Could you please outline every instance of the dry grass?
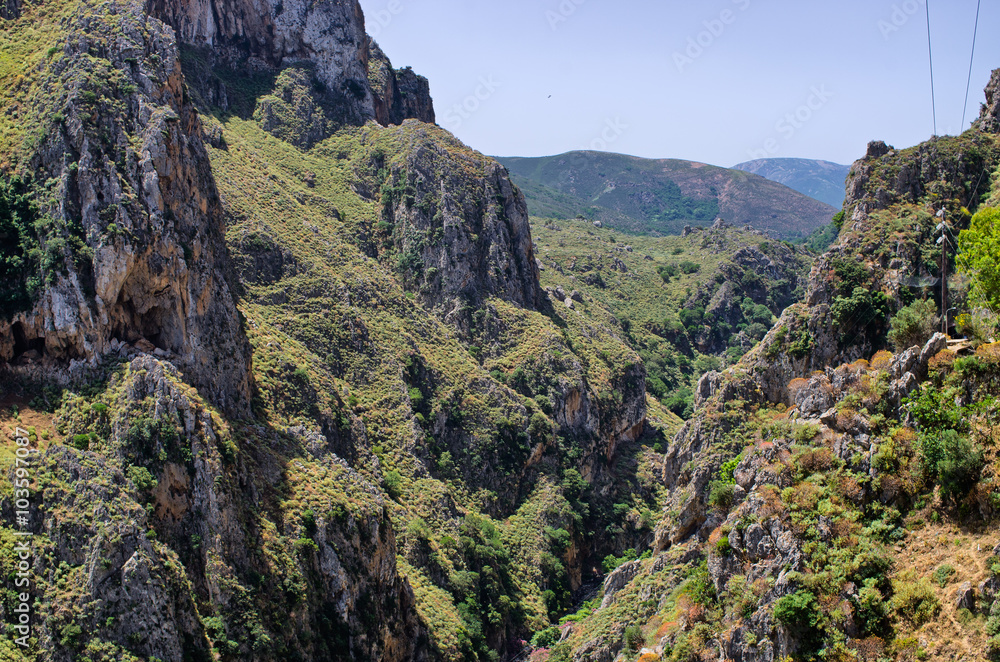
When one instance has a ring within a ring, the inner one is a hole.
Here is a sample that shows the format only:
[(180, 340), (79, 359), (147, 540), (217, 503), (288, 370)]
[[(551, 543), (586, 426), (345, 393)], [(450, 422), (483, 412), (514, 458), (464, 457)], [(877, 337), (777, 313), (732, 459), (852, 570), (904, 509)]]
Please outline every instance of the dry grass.
[[(910, 634), (905, 631), (905, 625), (901, 625), (900, 637), (913, 636), (922, 642), (931, 662), (950, 660), (984, 660), (987, 638), (983, 629), (984, 619), (980, 617), (962, 621), (955, 603), (955, 592), (962, 583), (968, 582), (974, 587), (990, 576), (989, 564), (997, 537), (996, 533), (985, 530), (969, 531), (950, 523), (931, 524), (910, 532), (908, 539), (895, 548), (896, 568), (913, 573), (919, 577), (932, 577), (934, 571), (943, 565), (954, 566), (955, 571), (944, 588), (932, 581), (933, 588), (942, 606), (940, 615)], [(929, 519), (932, 511), (927, 509), (915, 517)], [(899, 659), (910, 659), (902, 655)]]

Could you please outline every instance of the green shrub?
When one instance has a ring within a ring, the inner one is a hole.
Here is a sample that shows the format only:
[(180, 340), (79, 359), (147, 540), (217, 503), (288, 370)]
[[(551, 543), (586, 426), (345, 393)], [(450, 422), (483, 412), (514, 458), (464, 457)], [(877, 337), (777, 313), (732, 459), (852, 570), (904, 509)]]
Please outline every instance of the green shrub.
[(792, 630), (798, 629), (802, 630), (815, 628), (818, 624), (820, 616), (819, 608), (814, 595), (807, 591), (801, 590), (796, 593), (784, 596), (775, 603), (774, 616), (776, 620)]
[(1000, 208), (984, 208), (974, 215), (967, 230), (960, 232), (958, 240), (960, 251), (958, 262), (962, 272), (970, 276), (974, 284), (971, 290), (972, 300), (994, 310), (1000, 309), (1000, 262), (997, 258), (1000, 253)]
[(849, 296), (838, 296), (834, 299), (831, 310), (841, 330), (841, 343), (850, 343), (855, 337), (863, 335), (872, 337), (879, 332), (879, 328), (888, 316), (890, 308), (890, 300), (883, 292), (873, 291), (867, 287), (856, 287)]
[(561, 635), (559, 628), (555, 627), (550, 627), (546, 629), (538, 632), (532, 637), (530, 644), (535, 648), (549, 648), (558, 643)]
[[(893, 581), (893, 590), (892, 607), (898, 617), (907, 620), (915, 627), (919, 627), (935, 618), (940, 611), (941, 605), (929, 581), (925, 578), (917, 579), (915, 573), (907, 573)], [(935, 580), (938, 574), (936, 570)]]
[(128, 478), (136, 487), (141, 492), (146, 492), (150, 491), (156, 487), (157, 481), (146, 467), (134, 466), (130, 466), (127, 472)]
[(952, 576), (956, 574), (956, 569), (952, 566), (948, 564), (943, 564), (936, 569), (933, 574), (933, 578), (942, 589), (951, 581)]
[(401, 495), (402, 491), (403, 480), (401, 475), (398, 471), (392, 470), (385, 474), (384, 479), (386, 491), (390, 498), (398, 501)]
[(880, 580), (875, 577), (865, 581), (864, 586), (859, 590), (856, 600), (856, 621), (865, 635), (878, 635), (884, 632), (888, 625), (889, 606), (886, 602), (884, 596), (877, 586)]
[(721, 481), (713, 481), (710, 488), (709, 503), (712, 507), (722, 510), (728, 509), (732, 506), (735, 496), (735, 488), (733, 484)]
[(967, 494), (978, 481), (984, 464), (983, 452), (979, 449), (966, 437), (953, 430), (944, 430), (938, 433), (925, 433), (921, 438), (921, 453), (925, 472), (930, 479), (934, 480), (940, 485), (943, 495), (958, 498)]
[(911, 304), (901, 309), (892, 319), (888, 339), (899, 352), (915, 346), (923, 346), (934, 334), (938, 326), (937, 306), (931, 299), (916, 300)]
[(632, 625), (625, 628), (624, 639), (625, 645), (627, 649), (634, 652), (639, 650), (644, 643), (645, 639), (640, 626), (638, 625)]

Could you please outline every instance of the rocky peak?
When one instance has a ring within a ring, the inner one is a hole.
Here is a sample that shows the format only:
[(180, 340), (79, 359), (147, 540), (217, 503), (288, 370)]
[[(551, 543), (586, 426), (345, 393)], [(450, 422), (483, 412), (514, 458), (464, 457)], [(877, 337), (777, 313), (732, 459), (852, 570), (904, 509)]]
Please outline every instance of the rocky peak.
[[(298, 0), (151, 0), (148, 11), (176, 29), (179, 42), (189, 46), (207, 49), (214, 61), (236, 69), (277, 72), (290, 65), (308, 66), (322, 95), (338, 107), (341, 122), (360, 123), (374, 119), (384, 125), (400, 123), (411, 117), (433, 124), (435, 118), (427, 81), (409, 70), (395, 71), (382, 52), (366, 34), (364, 16), (357, 0), (336, 0), (321, 2)], [(372, 69), (376, 75), (369, 79)]]
[(993, 71), (990, 82), (985, 89), (986, 103), (982, 105), (981, 113), (980, 117), (974, 125), (981, 131), (989, 133), (1000, 133), (1000, 68)]

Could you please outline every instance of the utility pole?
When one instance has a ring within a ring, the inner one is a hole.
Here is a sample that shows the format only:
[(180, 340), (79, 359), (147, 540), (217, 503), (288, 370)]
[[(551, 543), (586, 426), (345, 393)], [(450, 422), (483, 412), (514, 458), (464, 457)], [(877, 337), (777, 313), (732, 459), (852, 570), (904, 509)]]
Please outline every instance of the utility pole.
[(942, 332), (947, 336), (949, 327), (948, 318), (948, 299), (947, 270), (948, 244), (950, 240), (948, 236), (950, 228), (946, 220), (945, 210), (943, 209), (937, 213), (937, 217), (941, 220), (936, 229), (942, 233), (937, 243), (941, 246), (942, 252), (941, 275), (941, 296), (942, 318)]

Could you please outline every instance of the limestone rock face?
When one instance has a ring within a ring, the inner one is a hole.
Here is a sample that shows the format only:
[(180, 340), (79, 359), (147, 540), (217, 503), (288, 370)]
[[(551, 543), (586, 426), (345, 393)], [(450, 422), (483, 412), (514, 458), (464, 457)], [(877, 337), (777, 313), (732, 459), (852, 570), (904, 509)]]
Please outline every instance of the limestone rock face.
[(993, 71), (990, 81), (985, 92), (987, 103), (983, 104), (980, 117), (975, 124), (981, 131), (992, 133), (1000, 133), (1000, 68)]
[(419, 300), (445, 320), (461, 327), (469, 325), (465, 315), (489, 297), (497, 297), (528, 309), (536, 309), (544, 300), (531, 237), (526, 204), (523, 194), (514, 187), (503, 167), (491, 159), (467, 151), (452, 137), (433, 127), (422, 127), (408, 120), (393, 141), (406, 156), (405, 162), (393, 168), (386, 186), (400, 192), (389, 197), (383, 192), (383, 222), (392, 227), (392, 241), (399, 256), (396, 267), (401, 270), (406, 287), (415, 291)]
[(401, 123), (406, 117), (434, 123), (434, 113), (427, 81), (408, 70), (395, 71), (382, 52), (366, 34), (364, 16), (357, 0), (333, 0), (322, 2), (302, 0), (152, 0), (149, 12), (174, 27), (181, 42), (192, 47), (204, 49), (214, 62), (239, 70), (277, 72), (291, 65), (308, 67), (325, 101), (335, 105), (337, 120), (348, 123), (362, 123), (374, 118), (384, 125)]
[[(45, 75), (65, 81), (96, 75), (102, 61), (122, 73), (111, 99), (68, 86), (63, 122), (37, 150), (30, 164), (39, 177), (56, 182), (54, 194), (41, 210), (69, 227), (80, 227), (80, 241), (87, 245), (64, 270), (53, 275), (32, 309), (0, 323), (0, 359), (10, 361), (31, 348), (56, 361), (94, 360), (109, 350), (112, 341), (131, 343), (144, 342), (171, 354), (190, 378), (211, 400), (235, 413), (247, 412), (249, 397), (249, 354), (229, 282), (231, 272), (223, 239), (222, 210), (202, 139), (199, 117), (187, 96), (171, 29), (146, 15), (136, 2), (119, 12), (120, 29), (109, 39), (110, 25), (81, 11), (63, 57)], [(95, 104), (117, 104), (121, 112), (100, 112)]]
[(0, 18), (9, 20), (17, 18), (20, 14), (21, 5), (20, 0), (3, 0), (0, 4)]

